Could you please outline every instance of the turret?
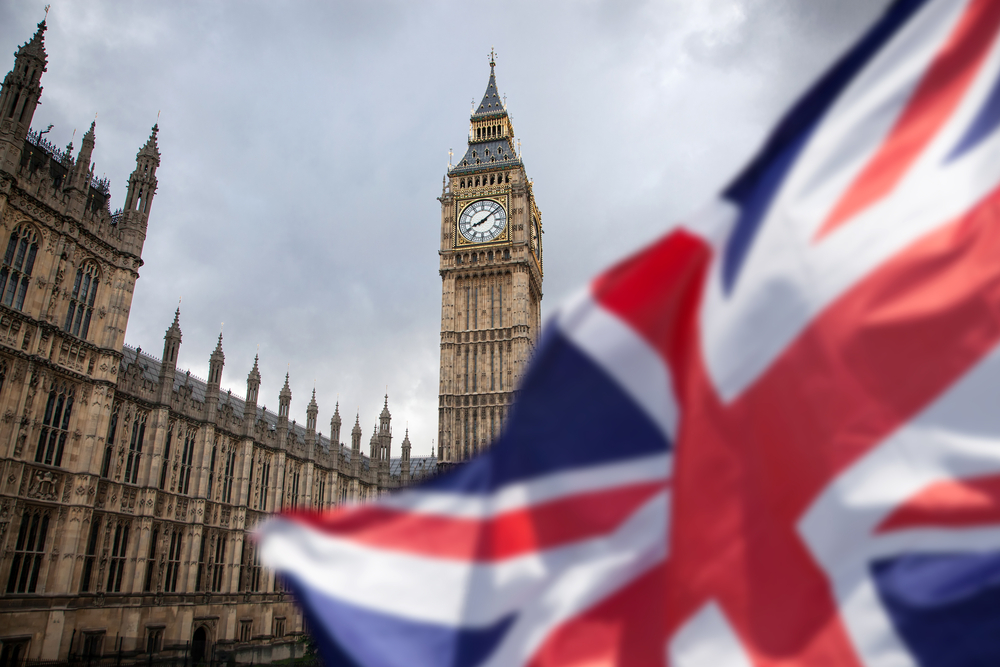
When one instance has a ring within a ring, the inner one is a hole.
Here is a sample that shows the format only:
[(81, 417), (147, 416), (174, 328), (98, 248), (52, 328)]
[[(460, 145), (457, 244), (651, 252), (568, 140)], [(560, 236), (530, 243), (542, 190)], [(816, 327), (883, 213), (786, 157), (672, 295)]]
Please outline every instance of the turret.
[(247, 390), (246, 392), (244, 418), (247, 430), (247, 436), (252, 435), (256, 420), (256, 411), (261, 381), (261, 377), (258, 365), (259, 355), (255, 355), (254, 364), (247, 378)]
[(289, 384), (289, 375), (286, 371), (286, 376), (284, 385), (279, 394), (279, 405), (277, 431), (279, 445), (283, 447), (286, 441), (288, 432), (288, 418), (292, 394)]
[(17, 167), (30, 126), (42, 92), (40, 81), (42, 73), (46, 71), (47, 59), (44, 47), (44, 33), (47, 27), (44, 20), (38, 24), (36, 32), (30, 41), (21, 46), (16, 53), (14, 67), (6, 76), (0, 89), (0, 169), (13, 173)]
[(67, 188), (82, 194), (84, 204), (88, 194), (93, 172), (91, 165), (92, 156), (95, 145), (95, 131), (96, 121), (93, 121), (89, 129), (83, 137), (79, 154), (70, 174)]
[(218, 406), (218, 399), (225, 358), (222, 346), (222, 335), (220, 332), (216, 348), (210, 356), (209, 365), (209, 372), (205, 395), (206, 414), (210, 420), (213, 416)]
[(382, 471), (386, 476), (388, 473), (388, 466), (390, 458), (391, 440), (391, 415), (387, 406), (388, 397), (386, 393), (384, 406), (379, 417), (379, 453), (378, 460), (383, 463), (386, 470)]
[(401, 482), (404, 486), (408, 484), (410, 479), (410, 462), (411, 444), (408, 437), (408, 427), (401, 445)]
[(339, 454), (341, 422), (341, 418), (339, 414), (339, 400), (335, 407), (335, 411), (333, 416), (331, 419), (331, 429), (330, 433), (331, 445), (335, 454)]
[(362, 433), (359, 421), (359, 415), (357, 415), (355, 424), (352, 430), (351, 449), (351, 466), (353, 474), (356, 478), (360, 470), (361, 455), (360, 448)]
[(307, 407), (307, 416), (305, 440), (308, 454), (310, 458), (314, 455), (314, 448), (316, 440), (316, 427), (318, 412), (318, 405), (316, 401), (316, 393), (314, 388), (311, 399)]
[(177, 357), (182, 339), (182, 334), (179, 324), (179, 307), (178, 307), (172, 324), (165, 332), (160, 374), (160, 381), (157, 400), (162, 405), (169, 405), (172, 395), (172, 390), (176, 371)]
[(377, 427), (373, 427), (373, 435), (370, 441), (370, 459), (373, 467), (380, 459), (380, 442), (377, 430)]
[(122, 231), (124, 242), (123, 250), (140, 257), (146, 234), (147, 223), (152, 200), (157, 187), (156, 170), (160, 163), (160, 155), (157, 144), (158, 125), (154, 125), (146, 143), (136, 155), (136, 168), (129, 178), (128, 187), (121, 217)]

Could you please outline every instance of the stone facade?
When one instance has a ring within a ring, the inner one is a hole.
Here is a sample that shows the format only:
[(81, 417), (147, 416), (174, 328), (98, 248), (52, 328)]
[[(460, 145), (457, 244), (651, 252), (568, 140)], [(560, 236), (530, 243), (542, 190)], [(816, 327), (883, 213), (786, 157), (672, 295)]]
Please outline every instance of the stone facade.
[(441, 197), (440, 274), (442, 278), (442, 307), (440, 356), (438, 459), (444, 467), (466, 460), (487, 447), (500, 432), (540, 330), (543, 268), (541, 215), (516, 144), (512, 124), (497, 89), (492, 55), (490, 77), (484, 98), (471, 117), (467, 152), (457, 165), (449, 167)]
[(221, 336), (210, 358), (209, 377), (205, 381), (175, 368), (182, 337), (179, 309), (166, 333), (161, 359), (123, 344), (160, 164), (156, 126), (138, 153), (123, 208), (111, 213), (107, 183), (94, 179), (95, 124), (91, 124), (77, 153), (52, 146), (30, 128), (46, 65), (43, 21), (32, 39), (20, 48), (0, 91), (0, 244), (6, 251), (0, 264), (0, 587), (0, 664), (19, 657), (53, 660), (76, 654), (169, 650), (170, 646), (222, 644), (259, 661), (292, 655), (301, 648), (290, 637), (302, 630), (301, 615), (272, 573), (261, 566), (249, 533), (277, 507), (323, 508), (367, 499), (434, 472), (436, 458), (410, 460), (410, 439), (402, 441), (402, 459), (390, 460), (391, 420), (387, 397), (366, 457), (362, 453), (360, 419), (356, 419), (349, 446), (340, 443), (339, 405), (330, 421), (330, 438), (317, 435), (318, 407), (313, 394), (304, 426), (289, 420), (291, 398), (287, 375), (276, 415), (257, 406), (261, 378), (255, 358), (243, 399), (219, 390), (225, 361)]

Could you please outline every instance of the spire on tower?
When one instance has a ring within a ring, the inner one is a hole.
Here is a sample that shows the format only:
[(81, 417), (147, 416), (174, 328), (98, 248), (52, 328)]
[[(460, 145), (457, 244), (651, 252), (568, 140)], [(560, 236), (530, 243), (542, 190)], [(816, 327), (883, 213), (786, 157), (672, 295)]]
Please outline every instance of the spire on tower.
[(491, 67), (490, 76), (486, 91), (480, 104), (472, 115), (472, 119), (475, 120), (479, 117), (503, 114), (506, 115), (503, 102), (498, 92), (495, 77), (495, 61), (491, 51), (490, 69)]
[(522, 165), (514, 145), (514, 133), (504, 98), (498, 92), (495, 73), (495, 51), (491, 51), (490, 60), (490, 74), (486, 90), (478, 107), (474, 107), (470, 119), (469, 146), (463, 158), (453, 167), (449, 167), (448, 174), (452, 176), (489, 169), (505, 169)]
[(16, 59), (25, 56), (34, 58), (47, 65), (47, 56), (44, 46), (44, 33), (47, 28), (47, 23), (45, 18), (37, 26), (36, 31), (31, 39), (19, 48), (15, 55)]
[(137, 159), (143, 157), (149, 158), (153, 160), (158, 167), (160, 163), (160, 155), (157, 142), (158, 128), (158, 123), (155, 123), (151, 130), (151, 133), (147, 141), (137, 154)]

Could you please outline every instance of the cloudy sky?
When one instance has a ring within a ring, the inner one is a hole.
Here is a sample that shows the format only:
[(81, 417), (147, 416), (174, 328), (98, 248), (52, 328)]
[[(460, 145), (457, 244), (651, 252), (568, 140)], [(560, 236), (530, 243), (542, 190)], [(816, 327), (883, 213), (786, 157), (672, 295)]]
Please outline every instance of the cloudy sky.
[[(424, 1), (286, 2), (272, 0), (217, 2), (63, 2), (53, 2), (45, 40), (49, 61), (34, 127), (54, 126), (49, 137), (64, 146), (97, 116), (96, 172), (112, 179), (112, 209), (121, 205), (128, 175), (158, 113), (162, 164), (126, 340), (158, 356), (179, 297), (184, 338), (178, 365), (203, 378), (222, 322), (226, 357), (223, 385), (241, 397), (257, 345), (261, 349), (262, 402), (273, 410), (287, 369), (293, 390), (292, 417), (304, 422), (306, 403), (315, 384), (324, 434), (338, 396), (345, 419), (359, 409), (364, 429), (373, 427), (387, 386), (395, 428), (394, 456), (408, 423), (415, 456), (430, 454), (436, 430), (440, 293), (437, 251), (441, 185), (450, 149), (464, 153), (470, 108), (486, 90), (490, 47), (497, 50), (497, 75), (543, 215), (546, 259), (543, 310), (546, 314), (594, 272), (660, 234), (716, 193), (749, 157), (785, 108), (883, 10), (886, 0), (614, 0), (467, 2)], [(0, 4), (0, 54), (12, 54), (33, 33), (46, 0), (3, 0)], [(5, 55), (0, 70), (9, 71), (14, 57)]]

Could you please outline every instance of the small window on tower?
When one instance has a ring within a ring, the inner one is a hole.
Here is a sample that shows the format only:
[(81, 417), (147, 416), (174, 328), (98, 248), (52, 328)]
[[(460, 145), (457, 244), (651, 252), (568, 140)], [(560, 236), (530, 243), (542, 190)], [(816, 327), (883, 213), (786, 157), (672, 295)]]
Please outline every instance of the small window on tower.
[(38, 247), (38, 236), (34, 230), (27, 225), (22, 225), (12, 232), (3, 261), (3, 266), (0, 270), (0, 292), (3, 304), (18, 310), (22, 309), (26, 295)]
[(77, 271), (64, 326), (64, 331), (83, 338), (87, 337), (99, 282), (99, 272), (97, 267), (93, 262), (88, 262)]

